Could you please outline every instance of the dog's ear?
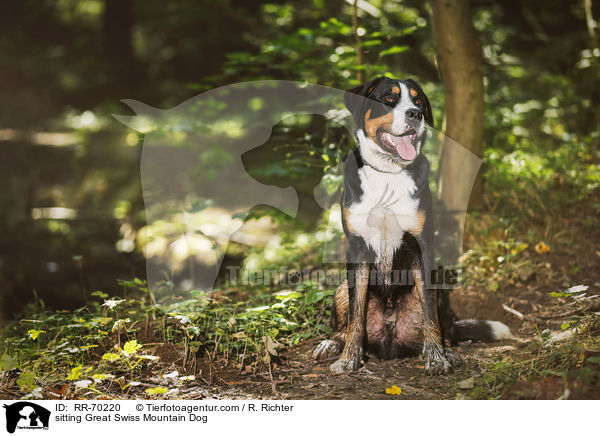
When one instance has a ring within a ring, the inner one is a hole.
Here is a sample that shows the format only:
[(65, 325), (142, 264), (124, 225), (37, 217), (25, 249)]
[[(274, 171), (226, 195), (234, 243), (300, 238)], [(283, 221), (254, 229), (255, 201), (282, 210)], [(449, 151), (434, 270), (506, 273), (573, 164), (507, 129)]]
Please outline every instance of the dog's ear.
[(368, 98), (375, 87), (379, 82), (385, 78), (382, 76), (346, 91), (344, 95), (344, 103), (356, 122), (360, 122), (360, 116), (365, 106), (365, 98)]
[(412, 87), (416, 89), (419, 94), (423, 97), (424, 101), (424, 106), (425, 110), (424, 117), (426, 122), (429, 126), (434, 127), (434, 123), (431, 106), (428, 98), (420, 86), (415, 80), (411, 79), (407, 79), (404, 81)]

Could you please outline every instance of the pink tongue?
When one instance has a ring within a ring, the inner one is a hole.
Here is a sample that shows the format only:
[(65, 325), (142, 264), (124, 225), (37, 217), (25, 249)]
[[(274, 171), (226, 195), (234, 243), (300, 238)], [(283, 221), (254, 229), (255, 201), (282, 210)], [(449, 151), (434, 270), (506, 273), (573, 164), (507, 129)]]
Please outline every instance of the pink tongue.
[(416, 151), (410, 139), (412, 135), (407, 135), (402, 137), (398, 137), (390, 135), (389, 137), (397, 152), (403, 159), (408, 161), (413, 160), (416, 156)]

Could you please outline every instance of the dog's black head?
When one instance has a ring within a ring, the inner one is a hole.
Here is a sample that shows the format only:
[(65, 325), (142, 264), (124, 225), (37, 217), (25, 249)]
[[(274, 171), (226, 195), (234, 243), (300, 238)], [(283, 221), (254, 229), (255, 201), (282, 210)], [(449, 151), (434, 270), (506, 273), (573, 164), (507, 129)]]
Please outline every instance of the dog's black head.
[(391, 166), (405, 166), (411, 163), (417, 157), (421, 150), (426, 135), (425, 124), (434, 125), (430, 103), (420, 86), (412, 79), (396, 80), (385, 77), (380, 77), (347, 91), (345, 95), (345, 103), (354, 119), (362, 157), (371, 165), (377, 168), (387, 169)]

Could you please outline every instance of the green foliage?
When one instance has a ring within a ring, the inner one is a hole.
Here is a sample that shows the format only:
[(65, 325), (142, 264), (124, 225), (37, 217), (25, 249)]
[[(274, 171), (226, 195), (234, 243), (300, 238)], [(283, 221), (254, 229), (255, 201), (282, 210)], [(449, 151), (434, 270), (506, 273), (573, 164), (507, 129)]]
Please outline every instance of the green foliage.
[(34, 373), (29, 371), (24, 371), (20, 373), (20, 374), (17, 380), (17, 385), (20, 387), (21, 391), (28, 392), (34, 391), (37, 387), (37, 381)]
[(216, 347), (217, 353), (226, 353), (242, 363), (244, 358), (252, 359), (252, 355), (260, 354), (264, 348), (262, 338), (267, 336), (289, 345), (295, 344), (302, 339), (329, 333), (329, 328), (324, 325), (329, 316), (329, 297), (333, 294), (333, 290), (322, 290), (318, 284), (306, 281), (293, 290), (284, 290), (274, 294), (259, 294), (251, 300), (255, 303), (235, 301), (222, 302), (213, 299), (201, 292), (195, 292), (195, 298), (171, 305), (170, 317), (179, 321), (179, 329), (166, 331), (167, 336), (177, 336), (182, 331), (192, 340), (204, 339), (203, 344)]
[(469, 393), (470, 397), (476, 399), (498, 398), (506, 388), (520, 381), (534, 381), (550, 376), (559, 378), (569, 382), (571, 386), (579, 384), (588, 385), (600, 382), (600, 359), (596, 354), (600, 346), (600, 338), (598, 334), (600, 326), (600, 316), (592, 314), (581, 319), (578, 327), (568, 336), (561, 338), (551, 334), (549, 330), (540, 332), (537, 340), (529, 344), (527, 348), (514, 355), (508, 356), (502, 361), (487, 365), (480, 377), (476, 378), (476, 386)]
[[(281, 345), (293, 345), (304, 339), (329, 334), (330, 330), (325, 325), (329, 317), (330, 298), (334, 291), (324, 289), (316, 283), (306, 282), (292, 289), (277, 290), (265, 286), (249, 301), (233, 301), (226, 297), (214, 298), (201, 291), (193, 291), (191, 297), (168, 306), (148, 305), (145, 298), (106, 299), (103, 303), (72, 311), (52, 311), (34, 306), (37, 313), (24, 313), (24, 323), (9, 323), (2, 331), (2, 370), (17, 368), (21, 371), (17, 383), (23, 393), (39, 395), (55, 383), (71, 383), (77, 395), (106, 395), (106, 381), (115, 381), (123, 394), (139, 384), (136, 380), (149, 365), (159, 363), (159, 357), (144, 351), (144, 344), (135, 339), (140, 333), (139, 325), (150, 320), (155, 335), (171, 343), (186, 345), (194, 353), (201, 348), (208, 351), (213, 359), (221, 358), (239, 367), (261, 366), (270, 361), (270, 355)], [(40, 335), (32, 342), (30, 324), (43, 327), (46, 334)], [(157, 387), (145, 390), (148, 395), (163, 395), (168, 389)], [(138, 279), (121, 284), (128, 287), (145, 286), (145, 282)], [(180, 384), (190, 377), (179, 377)], [(118, 324), (123, 320), (132, 320), (128, 323)], [(111, 325), (120, 327), (108, 331)]]

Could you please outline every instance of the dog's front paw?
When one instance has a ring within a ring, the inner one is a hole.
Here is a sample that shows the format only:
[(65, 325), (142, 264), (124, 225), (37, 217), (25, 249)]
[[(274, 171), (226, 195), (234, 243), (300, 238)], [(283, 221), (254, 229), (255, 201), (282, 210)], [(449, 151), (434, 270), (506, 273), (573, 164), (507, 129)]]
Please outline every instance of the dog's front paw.
[(450, 358), (441, 346), (433, 344), (424, 344), (423, 355), (425, 362), (424, 368), (427, 375), (446, 375), (450, 373), (454, 367), (453, 360), (458, 366), (463, 362), (460, 358), (452, 353)]
[(359, 369), (360, 362), (360, 358), (356, 357), (358, 358), (348, 359), (340, 358), (329, 367), (331, 373), (336, 374), (345, 374), (353, 372)]
[(429, 359), (425, 358), (425, 371), (427, 375), (445, 375), (449, 374), (452, 370), (452, 366), (446, 358), (442, 356), (442, 357), (431, 358)]
[(341, 351), (341, 345), (338, 341), (332, 340), (324, 340), (316, 347), (312, 354), (313, 358), (316, 360), (320, 360), (328, 358), (333, 356), (337, 354)]

